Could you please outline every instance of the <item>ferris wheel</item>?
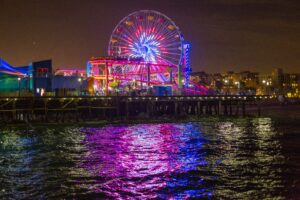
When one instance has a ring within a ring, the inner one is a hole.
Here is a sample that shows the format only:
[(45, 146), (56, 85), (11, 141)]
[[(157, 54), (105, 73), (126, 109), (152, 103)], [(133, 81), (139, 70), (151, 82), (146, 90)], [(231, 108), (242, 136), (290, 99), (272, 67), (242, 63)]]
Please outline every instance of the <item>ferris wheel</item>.
[(113, 56), (136, 58), (140, 58), (147, 62), (161, 64), (166, 64), (178, 66), (182, 63), (184, 52), (183, 48), (184, 42), (183, 37), (178, 28), (172, 20), (163, 14), (156, 11), (148, 10), (141, 10), (131, 14), (122, 19), (112, 32), (109, 43), (108, 51), (108, 55)]

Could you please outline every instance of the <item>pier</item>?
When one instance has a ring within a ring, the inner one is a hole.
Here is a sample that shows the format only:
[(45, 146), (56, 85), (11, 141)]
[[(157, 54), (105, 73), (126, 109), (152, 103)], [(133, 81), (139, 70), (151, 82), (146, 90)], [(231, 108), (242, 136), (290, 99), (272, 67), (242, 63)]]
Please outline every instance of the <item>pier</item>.
[(112, 120), (156, 119), (163, 117), (168, 117), (172, 118), (188, 116), (245, 116), (249, 115), (248, 110), (249, 108), (252, 114), (259, 116), (261, 112), (260, 106), (262, 101), (271, 100), (274, 96), (138, 96), (134, 97), (128, 96), (110, 96), (108, 97), (101, 96), (97, 97), (36, 97), (0, 98), (0, 122), (13, 122), (17, 121), (38, 122), (90, 121), (101, 120)]

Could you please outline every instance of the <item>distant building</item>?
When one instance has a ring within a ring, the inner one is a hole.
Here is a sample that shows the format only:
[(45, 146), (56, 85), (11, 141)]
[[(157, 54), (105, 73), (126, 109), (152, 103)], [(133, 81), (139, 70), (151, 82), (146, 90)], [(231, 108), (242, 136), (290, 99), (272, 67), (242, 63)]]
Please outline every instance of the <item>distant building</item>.
[(256, 72), (244, 71), (240, 73), (240, 80), (239, 80), (241, 85), (241, 89), (244, 93), (251, 94), (256, 94), (256, 89), (258, 88), (259, 84), (259, 73)]
[(224, 83), (223, 82), (223, 77), (220, 73), (216, 73), (211, 75), (212, 79), (212, 81), (211, 85), (212, 89), (216, 90), (217, 91), (221, 91), (222, 88)]
[(77, 96), (78, 94), (82, 94), (86, 91), (87, 85), (87, 81), (80, 76), (66, 76), (58, 75), (52, 77), (52, 83), (51, 88), (52, 86), (52, 91), (54, 92), (55, 96)]
[(52, 60), (46, 60), (42, 61), (34, 62), (30, 65), (32, 65), (32, 69), (33, 89), (33, 94), (36, 96), (42, 96), (46, 93), (48, 92), (52, 92), (52, 86), (51, 88), (52, 78)]
[(275, 94), (279, 94), (283, 92), (282, 90), (284, 78), (283, 70), (280, 68), (274, 68), (272, 71), (271, 78), (272, 76), (272, 85), (274, 88), (274, 90)]
[(210, 85), (210, 78), (209, 74), (205, 73), (207, 72), (201, 71), (199, 72), (193, 72), (190, 74), (191, 78), (190, 78), (192, 81), (206, 85)]
[(300, 74), (293, 73), (295, 74), (284, 74), (283, 85), (283, 90), (284, 94), (285, 94), (289, 97), (299, 97), (300, 93)]

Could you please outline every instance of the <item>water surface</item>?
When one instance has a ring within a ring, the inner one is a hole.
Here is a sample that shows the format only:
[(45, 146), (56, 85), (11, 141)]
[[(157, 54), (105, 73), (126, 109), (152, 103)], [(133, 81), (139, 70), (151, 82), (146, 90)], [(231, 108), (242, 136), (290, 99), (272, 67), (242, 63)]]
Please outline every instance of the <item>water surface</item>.
[(0, 136), (0, 199), (296, 199), (300, 194), (299, 190), (300, 164), (299, 148), (300, 140), (299, 126), (295, 125), (289, 126), (277, 125), (269, 118), (217, 119), (212, 118), (200, 122), (122, 125), (109, 125), (102, 127), (78, 127), (74, 126), (58, 127), (53, 126), (43, 127), (37, 127), (31, 130), (16, 128), (2, 128)]

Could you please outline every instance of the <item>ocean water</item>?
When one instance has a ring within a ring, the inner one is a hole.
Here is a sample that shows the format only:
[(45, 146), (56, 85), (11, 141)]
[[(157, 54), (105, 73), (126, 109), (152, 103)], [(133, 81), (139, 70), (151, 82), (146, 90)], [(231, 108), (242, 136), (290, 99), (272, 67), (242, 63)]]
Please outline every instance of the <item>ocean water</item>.
[(55, 126), (36, 127), (29, 129), (2, 127), (0, 133), (0, 199), (300, 199), (300, 132), (298, 123), (284, 124), (279, 124), (270, 118), (237, 118), (225, 119), (209, 118), (198, 122), (175, 123), (135, 124), (107, 125), (101, 127)]

